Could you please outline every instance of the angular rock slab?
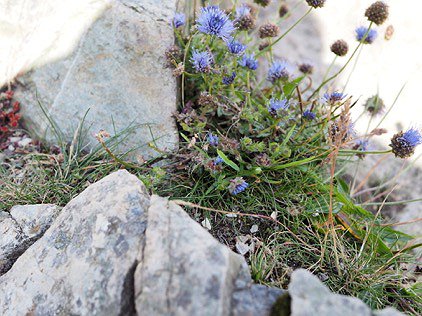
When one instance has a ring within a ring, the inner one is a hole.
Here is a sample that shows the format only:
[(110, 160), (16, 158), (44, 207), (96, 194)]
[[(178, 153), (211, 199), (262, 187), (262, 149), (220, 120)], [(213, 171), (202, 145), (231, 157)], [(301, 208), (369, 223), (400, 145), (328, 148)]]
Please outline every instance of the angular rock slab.
[(253, 285), (245, 259), (222, 245), (201, 226), (187, 215), (180, 206), (163, 198), (148, 195), (141, 181), (126, 171), (121, 170), (110, 175), (89, 187), (67, 205), (44, 235), (20, 256), (9, 271), (0, 277), (0, 315), (102, 315), (106, 316), (123, 315), (191, 315), (242, 316), (269, 315), (272, 305), (284, 291), (259, 285)]
[(288, 289), (289, 295), (291, 299), (291, 316), (310, 316), (314, 315), (335, 316), (354, 316), (358, 315), (360, 316), (383, 315), (397, 316), (404, 315), (392, 308), (372, 312), (370, 308), (360, 300), (356, 298), (332, 293), (318, 278), (308, 271), (303, 269), (298, 269), (293, 272)]
[(19, 87), (15, 95), (22, 103), (22, 112), (27, 128), (47, 142), (56, 143), (57, 139), (49, 123), (38, 104), (38, 99), (64, 135), (64, 140), (71, 141), (76, 130), (86, 114), (84, 126), (88, 129), (84, 141), (92, 147), (97, 144), (94, 135), (103, 129), (112, 134), (130, 128), (130, 135), (119, 148), (124, 151), (136, 149), (134, 153), (149, 157), (158, 154), (147, 145), (153, 140), (155, 146), (161, 149), (172, 149), (176, 147), (178, 139), (174, 120), (171, 115), (176, 111), (177, 95), (176, 79), (172, 75), (171, 70), (165, 68), (164, 54), (166, 49), (174, 43), (173, 30), (169, 22), (173, 16), (179, 0), (161, 0), (158, 6), (155, 0), (117, 0), (111, 2), (110, 8), (86, 31), (72, 55), (67, 58), (37, 69), (18, 79)]
[(36, 205), (22, 205), (14, 206), (9, 212), (0, 212), (0, 276), (8, 271), (19, 256), (38, 239), (39, 239), (50, 226), (53, 221), (58, 215), (60, 208), (54, 205), (48, 204), (40, 204)]
[(139, 315), (211, 315), (268, 315), (273, 303), (283, 291), (279, 289), (273, 289), (252, 284), (248, 267), (243, 257), (233, 252), (227, 247), (222, 245), (215, 239), (202, 227), (185, 213), (181, 207), (163, 198), (156, 196), (152, 196), (148, 217), (148, 224), (145, 248), (138, 259), (139, 263), (135, 273), (135, 286), (136, 308)]
[(36, 242), (18, 259), (10, 270), (0, 278), (0, 315), (125, 315), (134, 313), (133, 296), (133, 273), (137, 262), (138, 252), (142, 249), (147, 221), (147, 210), (149, 206), (149, 196), (141, 182), (134, 176), (125, 171), (119, 171), (92, 185), (67, 205), (41, 239)]

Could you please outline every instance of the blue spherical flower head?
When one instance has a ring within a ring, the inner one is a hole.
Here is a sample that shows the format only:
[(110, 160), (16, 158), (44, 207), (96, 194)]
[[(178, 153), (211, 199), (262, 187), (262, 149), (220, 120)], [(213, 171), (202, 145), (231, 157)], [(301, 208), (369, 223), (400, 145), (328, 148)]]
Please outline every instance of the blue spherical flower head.
[(219, 143), (219, 139), (218, 136), (215, 135), (210, 132), (207, 136), (207, 140), (210, 145), (214, 147), (217, 147)]
[(353, 148), (355, 150), (363, 151), (364, 152), (368, 151), (369, 145), (369, 140), (367, 139), (361, 139), (357, 140)]
[(229, 76), (227, 76), (223, 77), (222, 82), (223, 84), (228, 85), (232, 84), (234, 81), (236, 77), (236, 72), (231, 72), (233, 73)]
[(204, 73), (209, 72), (214, 61), (213, 56), (210, 52), (206, 51), (200, 52), (196, 50), (193, 50), (191, 59), (190, 59), (196, 71)]
[(203, 33), (216, 36), (224, 40), (229, 40), (231, 37), (231, 35), (235, 29), (233, 22), (229, 19), (228, 15), (217, 6), (209, 6), (201, 9), (200, 15), (196, 21), (198, 30)]
[(176, 13), (173, 19), (173, 26), (176, 28), (178, 28), (184, 25), (185, 25), (186, 19), (185, 14), (181, 13)]
[[(362, 27), (358, 27), (355, 31), (356, 33), (356, 37), (357, 41), (361, 42), (365, 44), (372, 44), (375, 40), (376, 39), (378, 34), (376, 30), (372, 29), (371, 28), (368, 32), (368, 28), (361, 26)], [(365, 36), (366, 34), (366, 38)]]
[(289, 106), (288, 100), (287, 99), (283, 99), (281, 100), (272, 98), (269, 103), (268, 110), (271, 115), (276, 116), (277, 116), (278, 112), (283, 110), (287, 110)]
[(219, 155), (213, 162), (214, 166), (220, 165), (223, 161), (223, 160)]
[(236, 9), (235, 18), (238, 19), (247, 16), (251, 14), (251, 8), (244, 4), (237, 8)]
[(249, 54), (251, 55), (246, 54), (244, 55), (243, 55), (241, 60), (239, 60), (238, 64), (243, 67), (244, 67), (248, 68), (252, 70), (256, 70), (258, 67), (258, 61), (255, 59), (254, 54)]
[(228, 188), (230, 193), (234, 195), (236, 195), (246, 190), (246, 188), (250, 185), (241, 177), (236, 177), (235, 179), (231, 180), (230, 179), (230, 184)]
[(316, 118), (316, 114), (309, 110), (305, 110), (302, 115), (304, 119), (309, 120), (314, 120)]
[(334, 103), (342, 101), (347, 95), (340, 92), (335, 92), (331, 93), (325, 93), (323, 99), (327, 102)]
[(274, 84), (276, 82), (279, 80), (288, 80), (290, 75), (290, 74), (288, 70), (288, 66), (287, 62), (283, 61), (275, 60), (268, 71), (267, 80)]
[(246, 48), (247, 47), (238, 41), (234, 40), (231, 40), (227, 42), (227, 46), (229, 51), (231, 54), (240, 55), (245, 52)]
[(405, 132), (400, 132), (394, 135), (391, 141), (390, 147), (392, 147), (392, 151), (395, 155), (397, 157), (403, 158), (407, 158), (414, 154), (415, 149), (418, 145), (422, 144), (422, 135), (420, 130), (412, 127)]

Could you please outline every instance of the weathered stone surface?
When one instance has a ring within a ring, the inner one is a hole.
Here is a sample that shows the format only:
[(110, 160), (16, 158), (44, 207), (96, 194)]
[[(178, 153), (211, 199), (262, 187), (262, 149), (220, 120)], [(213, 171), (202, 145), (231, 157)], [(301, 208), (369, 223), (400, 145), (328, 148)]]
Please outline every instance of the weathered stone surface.
[[(136, 307), (139, 315), (267, 315), (272, 304), (283, 291), (259, 286), (252, 286), (251, 278), (245, 260), (226, 247), (218, 243), (206, 230), (193, 220), (178, 205), (156, 196), (152, 196), (148, 219), (145, 248), (138, 259), (139, 263), (135, 273), (135, 287)], [(261, 299), (257, 300), (257, 295), (261, 295)]]
[(125, 171), (118, 171), (89, 187), (66, 206), (46, 233), (21, 256), (7, 273), (0, 278), (0, 315), (124, 315), (133, 313), (133, 301), (132, 294), (133, 274), (138, 254), (143, 246), (149, 202), (149, 197), (142, 183), (134, 176)]
[(4, 212), (0, 212), (0, 275), (9, 270), (17, 258), (45, 232), (52, 222), (57, 216), (60, 208), (54, 205), (46, 204), (41, 204), (37, 205), (22, 205), (13, 207), (10, 211), (10, 213)]
[[(331, 293), (329, 289), (315, 276), (306, 270), (302, 269), (298, 269), (293, 272), (288, 289), (289, 294), (291, 298), (291, 316), (308, 316), (315, 315), (336, 316), (340, 315), (345, 316), (353, 316), (357, 315), (362, 316), (371, 316), (373, 313), (370, 308), (357, 298)], [(403, 315), (391, 307), (386, 310), (373, 312), (376, 315)]]
[[(222, 245), (178, 206), (166, 199), (155, 196), (150, 198), (140, 180), (126, 171), (118, 171), (89, 187), (66, 206), (45, 234), (19, 257), (11, 269), (0, 278), (0, 315), (134, 315), (230, 315), (239, 316), (268, 315), (273, 302), (285, 291), (253, 284), (244, 258)], [(6, 214), (0, 213), (1, 222), (11, 218)], [(18, 218), (22, 222), (28, 222), (21, 213)], [(14, 214), (20, 213), (16, 208)]]
[(169, 22), (176, 11), (178, 0), (162, 0), (158, 6), (155, 0), (115, 0), (96, 22), (84, 33), (72, 55), (64, 59), (35, 70), (18, 79), (19, 86), (16, 96), (22, 103), (22, 113), (27, 126), (32, 132), (52, 143), (56, 142), (56, 137), (38, 104), (38, 98), (63, 133), (66, 140), (71, 141), (74, 133), (86, 113), (85, 126), (88, 130), (84, 141), (92, 146), (97, 144), (93, 135), (103, 129), (113, 134), (132, 126), (131, 134), (121, 146), (120, 150), (137, 149), (135, 153), (150, 156), (157, 154), (148, 145), (154, 138), (156, 147), (163, 149), (174, 149), (178, 140), (174, 121), (172, 115), (176, 109), (177, 96), (176, 79), (172, 76), (171, 69), (165, 69), (164, 51), (174, 42), (173, 30)]

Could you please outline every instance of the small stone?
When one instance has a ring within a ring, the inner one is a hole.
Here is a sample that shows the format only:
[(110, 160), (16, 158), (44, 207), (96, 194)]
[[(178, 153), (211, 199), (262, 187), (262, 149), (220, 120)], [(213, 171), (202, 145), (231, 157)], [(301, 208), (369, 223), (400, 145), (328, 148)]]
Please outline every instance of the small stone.
[(210, 220), (207, 218), (205, 218), (201, 223), (202, 226), (208, 230), (211, 230), (212, 227), (211, 226)]
[(259, 230), (258, 225), (254, 224), (254, 226), (253, 224), (250, 230), (251, 233), (255, 233), (259, 231), (257, 230)]

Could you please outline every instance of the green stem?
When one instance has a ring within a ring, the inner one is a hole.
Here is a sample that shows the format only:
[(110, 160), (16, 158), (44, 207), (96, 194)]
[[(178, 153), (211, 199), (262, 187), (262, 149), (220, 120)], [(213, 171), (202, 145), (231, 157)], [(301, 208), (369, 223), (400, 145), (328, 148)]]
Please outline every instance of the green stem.
[(363, 38), (359, 43), (348, 60), (339, 71), (327, 79), (323, 81), (320, 85), (311, 95), (308, 99), (308, 101), (314, 97), (321, 89), (321, 88), (325, 86), (325, 84), (336, 78), (344, 71), (358, 51), (361, 46), (362, 46), (364, 41), (369, 33), (370, 30), (373, 24), (373, 22), (371, 22), (366, 33), (365, 34)]
[(257, 54), (256, 57), (258, 57), (263, 54), (269, 50), (282, 39), (292, 30), (311, 12), (313, 8), (312, 7), (297, 21), (285, 32), (280, 36), (272, 43)]

